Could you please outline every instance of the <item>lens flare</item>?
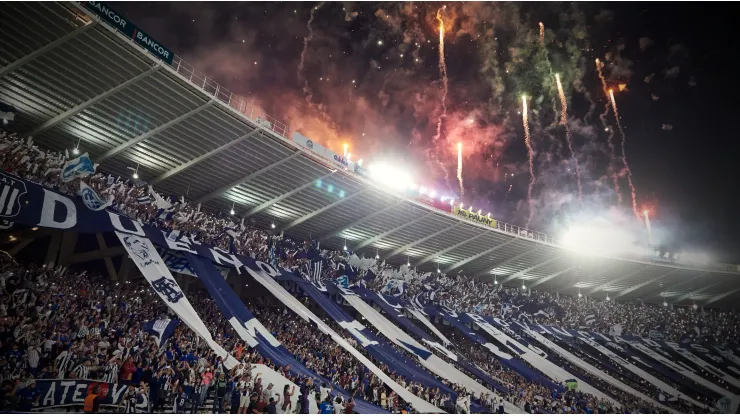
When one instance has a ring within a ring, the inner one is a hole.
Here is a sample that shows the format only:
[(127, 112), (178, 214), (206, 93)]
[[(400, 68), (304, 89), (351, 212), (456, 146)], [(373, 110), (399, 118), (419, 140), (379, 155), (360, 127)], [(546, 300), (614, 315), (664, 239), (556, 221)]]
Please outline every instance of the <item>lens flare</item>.
[(609, 89), (609, 95), (615, 116), (617, 125), (622, 138), (621, 149), (622, 147), (622, 161), (626, 170), (628, 183), (630, 187), (631, 193), (632, 206), (633, 212), (638, 219), (640, 218), (640, 214), (637, 208), (636, 199), (636, 193), (634, 184), (633, 184), (631, 176), (632, 176), (627, 160), (625, 147), (626, 137), (624, 132), (621, 126), (618, 110), (614, 96), (613, 90)]
[[(606, 119), (609, 111), (610, 102), (607, 102), (604, 107), (604, 111), (599, 117), (606, 132), (608, 132), (608, 144), (611, 153), (611, 157), (609, 165), (609, 169), (611, 173), (613, 185), (617, 198), (618, 204), (622, 205), (622, 197), (618, 181), (618, 178), (614, 168), (615, 150), (613, 142), (614, 134), (614, 129), (609, 126)], [(596, 67), (599, 78), (602, 84), (602, 89), (605, 96), (609, 96), (608, 92), (606, 82), (602, 72), (603, 64), (598, 58), (595, 59)]]
[(561, 82), (559, 74), (556, 74), (556, 81), (561, 103), (561, 124), (565, 127), (567, 143), (575, 164), (578, 190), (578, 194), (579, 202), (582, 198), (582, 188), (581, 183), (579, 162), (574, 152), (572, 142), (572, 137), (567, 120), (567, 102)]
[(522, 100), (523, 109), (522, 110), (522, 117), (525, 136), (525, 143), (528, 154), (528, 160), (530, 177), (527, 196), (529, 212), (526, 227), (528, 229), (533, 215), (533, 206), (532, 191), (535, 183), (534, 164), (533, 166), (534, 152), (531, 144), (530, 133), (528, 122), (528, 117), (526, 97), (524, 94)]

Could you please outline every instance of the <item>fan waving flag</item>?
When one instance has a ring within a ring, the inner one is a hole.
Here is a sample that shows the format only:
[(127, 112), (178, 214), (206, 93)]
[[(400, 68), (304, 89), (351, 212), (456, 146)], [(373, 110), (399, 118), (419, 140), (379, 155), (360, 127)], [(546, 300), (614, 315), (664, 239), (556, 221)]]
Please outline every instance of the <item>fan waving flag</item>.
[(94, 174), (95, 168), (87, 153), (85, 153), (76, 158), (66, 162), (62, 169), (61, 178), (63, 182), (68, 182), (79, 177), (85, 177)]

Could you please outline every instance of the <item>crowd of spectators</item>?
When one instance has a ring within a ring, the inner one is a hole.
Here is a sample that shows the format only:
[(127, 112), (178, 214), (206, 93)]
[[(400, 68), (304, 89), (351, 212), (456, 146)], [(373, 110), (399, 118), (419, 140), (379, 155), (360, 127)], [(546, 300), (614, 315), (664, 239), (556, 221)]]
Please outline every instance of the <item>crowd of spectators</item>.
[[(251, 374), (249, 363), (270, 363), (242, 344), (207, 296), (198, 296), (193, 304), (219, 343), (244, 363), (237, 371), (227, 372), (220, 360), (183, 325), (165, 346), (158, 346), (142, 329), (143, 322), (167, 315), (167, 309), (142, 283), (114, 283), (79, 272), (33, 266), (21, 267), (3, 257), (0, 291), (8, 295), (0, 305), (0, 347), (5, 352), (0, 360), (5, 401), (23, 390), (18, 407), (28, 406), (34, 378), (76, 377), (132, 383), (128, 396), (147, 395), (152, 409), (179, 395), (181, 386), (191, 407), (202, 407), (207, 394), (214, 394), (215, 410), (230, 406), (231, 397), (241, 411), (250, 406), (251, 398), (240, 397), (258, 391), (257, 403), (263, 411), (273, 398), (278, 409), (293, 392), (279, 392), (263, 401), (259, 376)], [(348, 252), (322, 250), (321, 255), (327, 263), (355, 262), (374, 278), (365, 283), (371, 289), (443, 305), (455, 310), (506, 318), (526, 318), (532, 322), (579, 329), (587, 323), (592, 330), (608, 332), (618, 325), (621, 333), (645, 336), (657, 330), (667, 339), (728, 341), (738, 339), (737, 313), (618, 302), (529, 291), (457, 276), (419, 272), (402, 265), (399, 269), (371, 259), (360, 259)], [(61, 168), (70, 156), (40, 149), (31, 143), (0, 132), (0, 163), (5, 171), (69, 195), (76, 195), (81, 180), (94, 189), (101, 197), (113, 199), (109, 209), (163, 229), (192, 236), (203, 242), (301, 272), (308, 262), (310, 246), (235, 222), (229, 215), (207, 213), (180, 198), (166, 200), (145, 185), (99, 173), (67, 182), (60, 181)], [(254, 306), (254, 313), (301, 362), (353, 395), (397, 411), (407, 406), (360, 363), (314, 327), (285, 310), (271, 306)], [(578, 392), (555, 393), (501, 365), (498, 360), (482, 348), (457, 337), (455, 344), (460, 352), (509, 389), (506, 400), (533, 411), (616, 411), (606, 402)], [(449, 397), (393, 374), (392, 370), (375, 361), (380, 368), (417, 395), (441, 407), (451, 406)], [(597, 379), (598, 387), (625, 405), (631, 411), (651, 411), (655, 409)], [(489, 396), (474, 398), (496, 412), (499, 404)], [(324, 278), (335, 278), (338, 269), (327, 267)], [(351, 397), (335, 398), (350, 407)], [(331, 322), (338, 334), (346, 332)], [(275, 369), (289, 377), (287, 369)], [(387, 283), (402, 280), (403, 286)], [(142, 203), (142, 197), (151, 197), (151, 201)], [(325, 399), (317, 385), (320, 400)], [(305, 380), (294, 380), (305, 387)], [(454, 385), (459, 394), (465, 390)]]

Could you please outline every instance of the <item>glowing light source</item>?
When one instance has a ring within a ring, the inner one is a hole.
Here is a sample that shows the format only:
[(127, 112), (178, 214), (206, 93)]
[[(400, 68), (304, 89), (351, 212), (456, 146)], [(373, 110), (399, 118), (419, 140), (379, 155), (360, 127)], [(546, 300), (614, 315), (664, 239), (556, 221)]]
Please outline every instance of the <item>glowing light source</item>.
[(413, 181), (409, 173), (389, 163), (376, 163), (369, 167), (370, 176), (376, 181), (392, 189), (400, 191), (407, 189)]
[(346, 251), (347, 251), (346, 238), (344, 241), (343, 250)]
[(230, 211), (230, 215), (235, 215), (235, 209), (234, 211), (235, 206), (235, 202), (231, 204), (233, 205), (232, 206)]

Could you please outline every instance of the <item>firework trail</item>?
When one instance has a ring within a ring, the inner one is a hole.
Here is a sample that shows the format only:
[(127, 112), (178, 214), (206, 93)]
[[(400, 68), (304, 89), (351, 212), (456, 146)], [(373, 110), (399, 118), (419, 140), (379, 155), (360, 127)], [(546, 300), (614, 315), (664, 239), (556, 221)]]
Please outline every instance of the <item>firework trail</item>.
[(556, 81), (561, 103), (561, 124), (565, 127), (567, 143), (574, 161), (576, 170), (576, 176), (578, 188), (578, 197), (580, 202), (582, 196), (582, 190), (579, 165), (578, 160), (573, 150), (571, 133), (567, 121), (567, 102), (560, 79), (559, 74), (556, 74)]
[[(608, 139), (608, 143), (611, 153), (611, 158), (609, 168), (611, 172), (612, 180), (616, 195), (618, 200), (618, 204), (622, 205), (622, 197), (616, 172), (614, 170), (615, 149), (613, 144), (614, 130), (609, 127), (606, 120), (609, 110), (609, 102), (607, 102), (604, 107), (604, 111), (599, 117), (605, 130), (609, 132)], [(603, 65), (598, 58), (595, 60), (597, 72), (602, 84), (602, 89), (605, 96), (609, 95), (605, 79), (602, 72)]]
[(626, 137), (620, 123), (618, 111), (613, 93), (613, 90), (609, 89), (609, 94), (613, 110), (615, 114), (616, 122), (620, 133), (622, 137), (622, 141), (621, 145), (622, 151), (622, 161), (624, 165), (627, 175), (628, 183), (630, 187), (631, 191), (631, 195), (632, 205), (633, 212), (638, 219), (640, 218), (640, 214), (637, 208), (636, 201), (636, 194), (634, 185), (631, 178), (631, 171), (627, 161), (625, 147)]
[(544, 43), (545, 29), (544, 24), (541, 22), (539, 22), (539, 41), (542, 47), (543, 46), (544, 48)]
[[(433, 139), (433, 143), (435, 147), (442, 134), (442, 128), (443, 120), (446, 119), (447, 113), (446, 100), (448, 92), (448, 80), (444, 49), (444, 41), (445, 29), (444, 22), (441, 16), (441, 12), (447, 7), (445, 6), (437, 10), (436, 19), (439, 23), (439, 63), (438, 65), (442, 83), (441, 112), (438, 118), (436, 126), (436, 133)], [(447, 169), (435, 154), (436, 161), (443, 170), (445, 177), (445, 179), (449, 187), (449, 175)]]
[(311, 8), (309, 19), (307, 23), (308, 35), (303, 40), (303, 48), (300, 55), (300, 59), (297, 71), (297, 76), (299, 80), (303, 80), (304, 82), (303, 90), (307, 100), (310, 104), (312, 95), (309, 85), (303, 74), (305, 62), (305, 58), (307, 51), (309, 42), (313, 39), (313, 31), (312, 24), (315, 16), (315, 12), (323, 6), (325, 2), (321, 1), (316, 7)]
[(522, 115), (525, 137), (525, 144), (527, 148), (530, 178), (528, 186), (528, 200), (529, 212), (526, 227), (528, 230), (533, 214), (533, 205), (532, 192), (535, 181), (534, 167), (533, 163), (534, 153), (533, 149), (531, 145), (530, 134), (528, 122), (528, 118), (526, 96), (522, 95), (522, 100), (523, 108)]
[(463, 200), (464, 196), (464, 188), (462, 172), (462, 143), (458, 141), (457, 148), (458, 152), (457, 157), (457, 161), (458, 165), (457, 170), (457, 177), (459, 182), (460, 192), (460, 199)]

